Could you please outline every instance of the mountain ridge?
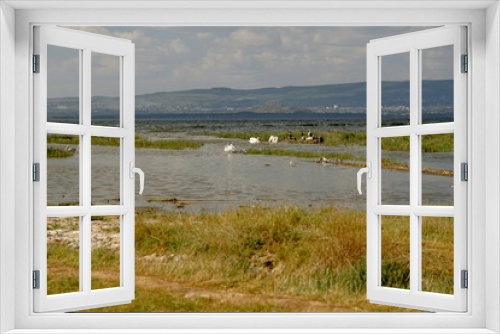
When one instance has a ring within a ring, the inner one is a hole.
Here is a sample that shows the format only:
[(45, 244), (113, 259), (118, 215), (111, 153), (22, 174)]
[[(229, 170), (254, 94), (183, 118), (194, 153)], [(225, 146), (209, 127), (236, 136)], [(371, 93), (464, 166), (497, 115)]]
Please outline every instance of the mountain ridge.
[[(237, 89), (225, 87), (217, 87), (205, 89), (194, 89), (136, 95), (136, 114), (188, 113), (241, 112), (274, 113), (279, 112), (287, 113), (300, 112), (332, 112), (351, 109), (366, 109), (366, 81), (355, 83), (330, 84), (311, 86), (300, 86), (268, 87), (252, 89)], [(448, 107), (453, 106), (453, 80), (422, 81), (422, 102), (424, 106)], [(382, 86), (382, 107), (402, 107), (409, 106), (409, 92), (410, 86), (408, 81), (383, 81)], [(92, 112), (104, 114), (111, 112), (119, 108), (119, 101), (118, 97), (94, 96), (92, 100)], [(58, 98), (48, 100), (49, 113), (66, 113), (78, 106), (78, 98)]]

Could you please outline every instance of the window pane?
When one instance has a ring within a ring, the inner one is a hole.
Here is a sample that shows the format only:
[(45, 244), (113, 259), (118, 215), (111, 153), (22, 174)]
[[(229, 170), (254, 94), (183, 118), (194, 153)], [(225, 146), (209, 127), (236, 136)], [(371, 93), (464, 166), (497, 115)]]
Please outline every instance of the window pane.
[(409, 62), (410, 56), (408, 51), (404, 53), (384, 56), (381, 57), (381, 78), (382, 82), (381, 101), (381, 120), (382, 126), (410, 125), (409, 113), (410, 101), (410, 83), (409, 85), (410, 71)]
[(454, 70), (453, 45), (421, 50), (422, 64), (422, 124), (430, 123), (454, 122)]
[(451, 217), (421, 217), (422, 252), (422, 291), (450, 294), (454, 293), (453, 281), (454, 273), (454, 219)]
[(91, 221), (92, 244), (91, 245), (92, 250), (91, 257), (92, 278), (91, 287), (93, 290), (120, 286), (120, 236), (121, 216), (92, 216)]
[(405, 289), (409, 289), (410, 285), (410, 218), (407, 216), (382, 216), (381, 219), (381, 270), (381, 286)]
[(80, 50), (63, 47), (47, 45), (47, 120), (50, 122), (56, 122), (80, 124), (80, 105), (79, 101), (80, 83), (79, 79), (80, 71)]
[(410, 147), (410, 139), (408, 135), (404, 137), (399, 137), (381, 138), (381, 146), (382, 150), (381, 157), (381, 164), (382, 168), (381, 173), (381, 204), (386, 205), (409, 205), (410, 201), (410, 157), (409, 153)]
[(47, 205), (56, 205), (60, 206), (75, 205), (80, 205), (80, 195), (79, 191), (80, 172), (79, 163), (80, 159), (79, 150), (79, 144), (80, 140), (79, 136), (67, 135), (61, 135), (47, 134)]
[(92, 179), (92, 205), (115, 205), (120, 204), (120, 138), (100, 137), (91, 137), (92, 145), (91, 149), (92, 155), (92, 169), (91, 173)]
[(422, 158), (422, 205), (439, 205), (454, 206), (454, 180), (453, 176), (454, 170), (454, 134), (442, 134), (421, 136)]
[(79, 277), (80, 257), (79, 251), (80, 233), (80, 217), (65, 217), (61, 218), (47, 218), (47, 295), (66, 293), (80, 291)]
[(92, 102), (91, 121), (92, 125), (120, 126), (120, 57), (92, 52)]

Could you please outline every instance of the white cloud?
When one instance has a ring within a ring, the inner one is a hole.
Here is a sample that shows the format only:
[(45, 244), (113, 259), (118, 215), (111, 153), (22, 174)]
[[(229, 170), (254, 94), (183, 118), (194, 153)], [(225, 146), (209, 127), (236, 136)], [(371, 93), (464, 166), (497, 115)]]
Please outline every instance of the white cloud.
[(175, 39), (169, 43), (169, 49), (170, 49), (176, 53), (179, 54), (184, 54), (189, 52), (190, 51), (188, 47), (179, 39)]
[[(404, 27), (83, 27), (78, 29), (90, 32), (118, 37), (132, 40), (136, 46), (136, 92), (139, 94), (195, 88), (206, 88), (220, 86), (239, 88), (251, 88), (271, 86), (310, 85), (364, 81), (366, 76), (366, 44), (372, 39), (395, 35), (420, 29)], [(435, 55), (429, 58), (429, 63), (425, 65), (433, 76), (439, 78), (443, 77), (441, 69), (444, 63)], [(111, 74), (111, 67), (102, 72)], [(107, 90), (104, 85), (101, 90)]]
[(230, 36), (226, 38), (217, 38), (216, 43), (222, 46), (237, 47), (256, 47), (267, 46), (272, 45), (273, 41), (268, 34), (262, 33), (259, 31), (255, 31), (250, 28), (240, 28), (230, 34)]

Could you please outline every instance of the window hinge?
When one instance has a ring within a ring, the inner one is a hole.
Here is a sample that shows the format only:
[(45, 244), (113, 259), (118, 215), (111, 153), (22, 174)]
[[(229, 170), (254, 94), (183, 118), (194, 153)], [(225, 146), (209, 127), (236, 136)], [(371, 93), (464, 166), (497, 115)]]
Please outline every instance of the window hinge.
[(32, 284), (33, 289), (40, 289), (40, 271), (38, 270), (34, 270), (33, 273), (33, 278), (32, 276), (33, 282), (33, 286)]
[(461, 163), (461, 181), (468, 181), (468, 164), (466, 163)]
[(467, 289), (468, 287), (468, 271), (466, 270), (461, 270), (461, 288), (463, 289)]
[(36, 54), (34, 55), (33, 56), (33, 67), (32, 69), (33, 73), (40, 73), (40, 55)]
[(33, 166), (33, 181), (35, 182), (39, 182), (40, 180), (40, 164), (38, 163), (34, 163)]
[(468, 55), (463, 54), (462, 56), (461, 54), (461, 73), (468, 73)]

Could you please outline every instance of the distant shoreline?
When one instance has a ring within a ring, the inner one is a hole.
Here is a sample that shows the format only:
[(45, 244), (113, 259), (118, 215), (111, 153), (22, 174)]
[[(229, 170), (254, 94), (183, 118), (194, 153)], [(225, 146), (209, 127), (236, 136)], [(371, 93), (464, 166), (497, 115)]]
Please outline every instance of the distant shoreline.
[[(183, 120), (197, 120), (201, 119), (208, 120), (267, 120), (271, 119), (276, 120), (291, 120), (289, 119), (298, 120), (332, 119), (336, 120), (343, 119), (360, 120), (366, 118), (366, 113), (306, 113), (302, 112), (284, 113), (266, 113), (244, 112), (228, 113), (224, 111), (219, 113), (150, 113), (152, 114), (138, 113), (135, 116), (136, 120), (170, 120), (174, 119)], [(437, 113), (424, 115), (426, 119), (443, 119), (453, 121), (453, 113)], [(74, 117), (65, 117), (62, 115), (51, 115), (48, 113), (48, 122), (62, 122), (74, 120)], [(92, 114), (94, 120), (104, 121), (117, 120), (116, 116), (102, 114), (98, 115)], [(406, 116), (399, 114), (392, 117), (384, 117), (384, 119), (392, 119), (396, 120), (404, 118)]]

